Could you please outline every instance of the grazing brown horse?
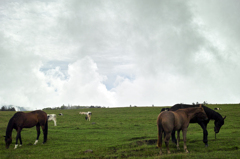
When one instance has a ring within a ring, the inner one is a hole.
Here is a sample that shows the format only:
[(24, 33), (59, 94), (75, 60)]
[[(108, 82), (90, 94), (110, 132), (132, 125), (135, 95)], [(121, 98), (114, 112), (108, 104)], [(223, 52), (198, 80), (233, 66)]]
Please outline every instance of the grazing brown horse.
[(48, 120), (47, 115), (44, 111), (38, 110), (37, 111), (33, 111), (28, 113), (20, 112), (15, 113), (11, 119), (10, 119), (6, 130), (6, 134), (5, 138), (6, 148), (10, 148), (9, 147), (12, 142), (12, 131), (14, 128), (17, 132), (15, 148), (13, 149), (16, 149), (18, 145), (18, 138), (20, 141), (20, 146), (22, 145), (21, 132), (22, 129), (25, 128), (30, 128), (36, 126), (37, 134), (37, 138), (34, 144), (35, 146), (37, 143), (39, 138), (40, 132), (40, 125), (42, 128), (44, 136), (44, 140), (43, 142), (44, 144), (47, 140), (48, 128)]
[(158, 146), (160, 149), (160, 156), (162, 153), (162, 135), (163, 131), (165, 135), (164, 141), (167, 148), (167, 152), (170, 153), (169, 146), (169, 142), (171, 135), (172, 131), (177, 131), (177, 149), (179, 149), (179, 146), (180, 136), (179, 134), (181, 129), (183, 134), (184, 148), (185, 152), (189, 153), (188, 152), (186, 144), (186, 136), (187, 130), (190, 120), (196, 116), (197, 116), (202, 119), (205, 120), (207, 119), (207, 116), (203, 109), (201, 105), (199, 106), (201, 107), (192, 108), (180, 109), (176, 111), (165, 111), (160, 113), (157, 120), (158, 134)]

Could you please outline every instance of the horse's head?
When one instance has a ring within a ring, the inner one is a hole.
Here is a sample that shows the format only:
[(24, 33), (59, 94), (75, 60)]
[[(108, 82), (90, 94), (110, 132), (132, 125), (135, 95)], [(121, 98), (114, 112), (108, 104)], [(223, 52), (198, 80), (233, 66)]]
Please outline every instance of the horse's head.
[(7, 136), (3, 136), (5, 137), (6, 148), (7, 150), (12, 142), (12, 137)]
[(226, 116), (220, 120), (215, 120), (214, 125), (215, 123), (215, 125), (214, 129), (215, 133), (219, 133), (221, 126), (224, 125), (224, 121), (226, 117)]

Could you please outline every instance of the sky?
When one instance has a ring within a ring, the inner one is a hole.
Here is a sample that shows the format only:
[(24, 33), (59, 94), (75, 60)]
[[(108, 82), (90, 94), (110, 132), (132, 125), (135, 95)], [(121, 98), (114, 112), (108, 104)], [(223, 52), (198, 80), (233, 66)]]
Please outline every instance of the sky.
[(239, 72), (240, 68), (240, 19), (240, 0), (234, 0), (146, 0), (124, 0), (118, 1), (100, 0), (34, 0), (1, 0), (0, 6), (0, 105), (14, 105), (35, 108), (58, 107), (64, 105), (119, 107), (131, 106), (169, 106), (179, 103), (191, 104), (196, 102), (219, 103), (240, 103), (240, 76)]

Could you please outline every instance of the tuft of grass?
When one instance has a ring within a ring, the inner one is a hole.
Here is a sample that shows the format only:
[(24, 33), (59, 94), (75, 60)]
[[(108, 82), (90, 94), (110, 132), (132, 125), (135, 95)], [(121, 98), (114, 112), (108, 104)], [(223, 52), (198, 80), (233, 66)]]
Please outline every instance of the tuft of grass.
[[(13, 131), (13, 141), (9, 149), (5, 149), (4, 137), (0, 142), (0, 158), (36, 158), (34, 159), (43, 158), (167, 158), (236, 158), (240, 155), (240, 141), (239, 136), (240, 132), (239, 125), (240, 118), (238, 117), (240, 104), (233, 104), (229, 105), (208, 105), (209, 108), (219, 107), (223, 109), (218, 112), (223, 116), (227, 116), (225, 123), (221, 129), (215, 141), (214, 126), (214, 121), (210, 121), (208, 125), (208, 133), (209, 147), (205, 148), (203, 141), (202, 143), (203, 133), (201, 127), (197, 124), (190, 124), (188, 129), (187, 138), (187, 145), (190, 153), (184, 153), (182, 139), (180, 142), (180, 150), (177, 150), (174, 144), (170, 142), (170, 149), (173, 154), (166, 154), (166, 148), (163, 144), (163, 155), (159, 156), (159, 150), (157, 147), (157, 130), (156, 119), (161, 110), (161, 107), (153, 107), (103, 108), (86, 109), (83, 111), (91, 111), (93, 114), (90, 122), (85, 120), (83, 115), (79, 115), (78, 112), (83, 110), (46, 110), (46, 113), (53, 114), (63, 113), (63, 116), (57, 116), (57, 126), (54, 126), (53, 121), (49, 121), (49, 125), (48, 140), (46, 144), (42, 144), (43, 138), (42, 131), (40, 137), (38, 145), (33, 145), (37, 135), (35, 128), (23, 129), (22, 136), (23, 146), (14, 150), (16, 131)], [(4, 136), (8, 122), (15, 112), (0, 111), (0, 133)], [(182, 132), (180, 137), (182, 138)]]

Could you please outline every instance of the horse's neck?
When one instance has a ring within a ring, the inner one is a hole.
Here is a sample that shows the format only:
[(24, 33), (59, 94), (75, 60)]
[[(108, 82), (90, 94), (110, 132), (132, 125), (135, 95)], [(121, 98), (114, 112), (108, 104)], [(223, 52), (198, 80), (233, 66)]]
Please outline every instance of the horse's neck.
[(194, 111), (192, 109), (188, 109), (188, 111), (186, 113), (189, 120), (190, 121), (195, 115), (198, 111), (196, 108)]
[(205, 111), (209, 119), (216, 120), (221, 120), (222, 118), (222, 116), (217, 112), (216, 112), (213, 110), (209, 108), (207, 109), (205, 109)]
[(6, 132), (6, 136), (12, 137), (10, 136), (12, 136), (13, 124), (13, 119), (11, 118), (8, 124)]

